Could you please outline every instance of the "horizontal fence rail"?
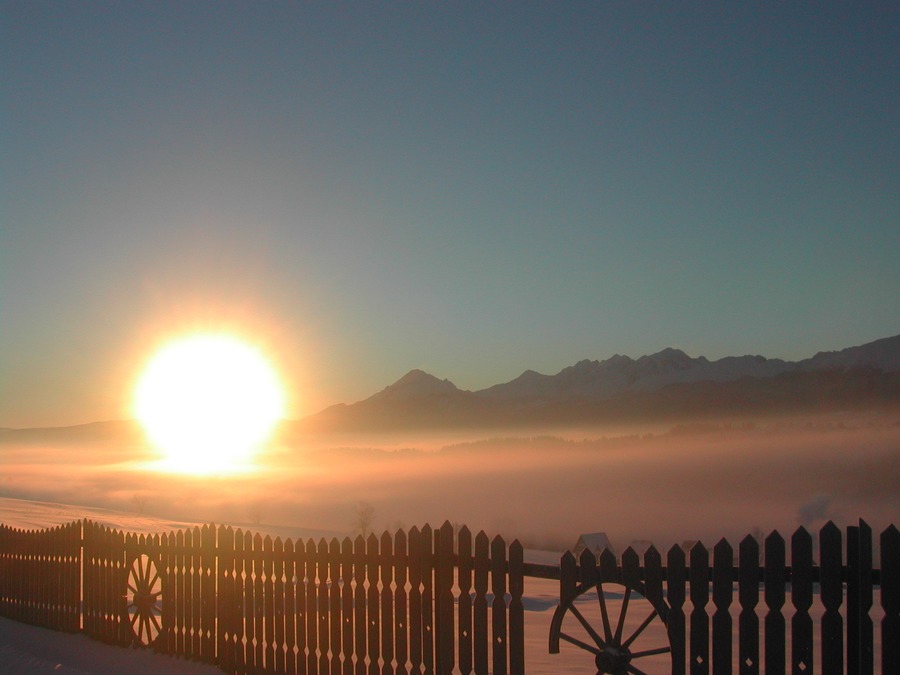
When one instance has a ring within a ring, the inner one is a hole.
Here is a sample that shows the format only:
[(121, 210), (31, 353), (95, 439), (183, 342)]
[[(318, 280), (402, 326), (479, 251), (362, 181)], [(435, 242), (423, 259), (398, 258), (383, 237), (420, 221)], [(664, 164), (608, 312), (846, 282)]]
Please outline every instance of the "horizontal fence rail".
[[(445, 525), (350, 539), (290, 540), (214, 525), (155, 535), (126, 533), (85, 520), (43, 531), (23, 531), (0, 525), (0, 616), (57, 630), (83, 633), (109, 644), (147, 646), (158, 652), (215, 664), (225, 672), (364, 675), (427, 673), (526, 673), (524, 591), (525, 577), (560, 580), (560, 608), (577, 607), (577, 597), (602, 584), (619, 584), (647, 600), (665, 623), (666, 658), (675, 674), (770, 673), (868, 675), (878, 659), (883, 673), (900, 673), (900, 535), (892, 524), (874, 543), (871, 530), (863, 521), (843, 532), (830, 522), (814, 536), (801, 527), (787, 541), (775, 531), (762, 542), (748, 536), (735, 547), (722, 539), (710, 550), (700, 543), (688, 548), (673, 546), (664, 556), (652, 546), (641, 555), (629, 548), (618, 558), (609, 551), (564, 554), (558, 566), (525, 563), (521, 544)], [(605, 631), (610, 635), (624, 632), (614, 621)], [(880, 637), (879, 660), (874, 652), (875, 636)], [(593, 669), (593, 651), (584, 666)]]

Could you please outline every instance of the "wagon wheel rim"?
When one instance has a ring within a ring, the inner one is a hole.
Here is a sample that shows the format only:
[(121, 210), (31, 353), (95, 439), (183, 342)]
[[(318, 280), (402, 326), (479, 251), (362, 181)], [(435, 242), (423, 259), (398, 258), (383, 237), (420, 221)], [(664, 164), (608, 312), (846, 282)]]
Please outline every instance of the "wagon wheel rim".
[(126, 610), (130, 628), (136, 642), (145, 646), (153, 644), (161, 633), (163, 625), (162, 615), (163, 593), (163, 582), (157, 562), (144, 553), (134, 558), (127, 574)]
[[(671, 653), (670, 644), (654, 646), (639, 644), (647, 629), (656, 619), (667, 628), (665, 605), (658, 607), (645, 598), (650, 607), (650, 612), (645, 612), (638, 626), (626, 628), (626, 621), (631, 605), (633, 589), (626, 585), (617, 617), (613, 616), (607, 603), (603, 582), (594, 585), (600, 617), (593, 624), (576, 605), (575, 601), (582, 595), (591, 591), (591, 587), (583, 589), (581, 593), (558, 606), (551, 625), (551, 652), (558, 652), (558, 641), (562, 640), (593, 655), (598, 674), (620, 674), (647, 675), (642, 668), (646, 658)], [(571, 614), (588, 636), (588, 640), (578, 638), (563, 630), (563, 623), (566, 614)]]

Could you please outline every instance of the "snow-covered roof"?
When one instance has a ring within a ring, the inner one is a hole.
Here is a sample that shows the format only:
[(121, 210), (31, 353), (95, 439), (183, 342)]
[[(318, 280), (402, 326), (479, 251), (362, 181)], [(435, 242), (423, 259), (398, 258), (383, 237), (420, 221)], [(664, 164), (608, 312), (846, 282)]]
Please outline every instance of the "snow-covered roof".
[(577, 555), (586, 548), (597, 554), (605, 549), (615, 552), (605, 532), (596, 532), (594, 533), (585, 533), (581, 534), (572, 549), (574, 554)]

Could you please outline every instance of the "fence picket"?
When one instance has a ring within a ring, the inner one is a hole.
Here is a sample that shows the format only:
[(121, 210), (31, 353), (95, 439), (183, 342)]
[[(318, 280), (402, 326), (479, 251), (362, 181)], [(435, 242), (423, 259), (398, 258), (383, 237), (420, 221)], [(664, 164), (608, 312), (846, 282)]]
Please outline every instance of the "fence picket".
[(452, 590), (453, 580), (453, 526), (446, 521), (443, 526), (435, 532), (435, 553), (436, 557), (435, 570), (435, 637), (436, 651), (435, 666), (438, 673), (450, 673), (454, 665), (454, 610)]
[(192, 529), (191, 546), (191, 624), (192, 628), (191, 639), (191, 656), (198, 659), (202, 658), (202, 626), (201, 622), (202, 612), (202, 566), (201, 562), (202, 552), (202, 535), (199, 526)]
[(524, 549), (518, 540), (514, 540), (509, 547), (508, 574), (510, 599), (509, 610), (509, 669), (512, 675), (522, 675), (525, 671), (525, 655), (524, 630), (525, 626), (524, 607), (522, 599), (524, 594)]
[(756, 611), (759, 599), (759, 543), (749, 535), (741, 541), (739, 549), (739, 601), (741, 609), (739, 616), (739, 646), (738, 661), (740, 675), (759, 675), (759, 621)]
[(505, 597), (506, 593), (506, 546), (504, 540), (498, 535), (491, 541), (491, 582), (493, 597), (491, 605), (492, 625), (491, 639), (493, 651), (493, 675), (506, 675), (508, 669), (507, 652), (507, 610)]
[(354, 671), (354, 665), (353, 658), (356, 653), (354, 639), (354, 561), (353, 542), (348, 536), (341, 541), (341, 568), (342, 590), (341, 598), (342, 604), (342, 642), (343, 658), (341, 671), (343, 675), (352, 675)]
[(274, 575), (274, 542), (268, 534), (263, 540), (262, 567), (263, 581), (262, 585), (263, 591), (263, 624), (264, 628), (262, 632), (263, 650), (263, 661), (266, 673), (271, 673), (275, 672), (275, 598)]
[(797, 675), (812, 672), (813, 664), (812, 633), (812, 620), (808, 612), (812, 602), (812, 540), (810, 535), (802, 526), (794, 534), (791, 541), (792, 561), (791, 588), (792, 605), (796, 608), (792, 619), (791, 648), (792, 674)]
[(318, 549), (314, 540), (310, 539), (306, 542), (306, 596), (306, 666), (308, 675), (319, 675), (319, 661), (317, 652), (319, 648), (318, 633), (319, 614), (318, 609), (317, 586), (318, 580)]
[(872, 541), (872, 530), (864, 520), (859, 519), (859, 581), (860, 589), (859, 612), (860, 664), (859, 671), (860, 675), (873, 675), (874, 669), (874, 626), (870, 614), (873, 602), (872, 568), (873, 564)]
[(368, 675), (378, 675), (380, 671), (379, 663), (380, 653), (380, 625), (378, 579), (378, 539), (374, 534), (370, 534), (366, 542), (366, 573), (368, 585), (367, 596), (367, 637), (368, 649), (367, 654), (370, 660), (368, 667)]
[(484, 531), (480, 531), (476, 537), (475, 542), (474, 576), (475, 590), (473, 622), (474, 662), (474, 671), (479, 675), (488, 674), (488, 624), (487, 599), (489, 562), (489, 540)]
[(785, 671), (785, 623), (781, 609), (784, 605), (786, 576), (785, 569), (785, 546), (783, 538), (777, 531), (773, 531), (765, 540), (765, 600), (768, 610), (765, 617), (765, 674), (770, 675), (783, 675)]
[(273, 586), (274, 594), (273, 598), (274, 622), (274, 667), (276, 672), (282, 673), (286, 672), (285, 632), (286, 634), (285, 620), (285, 545), (279, 536), (273, 542), (273, 569), (274, 581)]
[(685, 553), (680, 546), (673, 545), (667, 553), (667, 575), (666, 586), (667, 600), (670, 607), (668, 618), (668, 630), (671, 648), (672, 664), (672, 675), (685, 675), (686, 669), (686, 621), (683, 606), (686, 598), (685, 585), (687, 575)]
[(220, 526), (217, 537), (218, 545), (218, 559), (217, 563), (218, 577), (217, 583), (218, 591), (216, 598), (217, 608), (217, 653), (218, 661), (226, 672), (234, 672), (234, 646), (231, 640), (234, 630), (235, 619), (234, 612), (234, 532), (231, 527)]
[(690, 567), (689, 571), (690, 589), (690, 596), (693, 609), (690, 616), (690, 662), (692, 675), (707, 675), (709, 671), (709, 619), (706, 609), (709, 598), (709, 585), (708, 581), (709, 567), (709, 553), (705, 546), (699, 540), (690, 551)]
[(393, 566), (392, 561), (394, 557), (393, 546), (393, 540), (390, 534), (386, 531), (381, 535), (379, 558), (381, 593), (380, 601), (381, 619), (381, 652), (382, 660), (381, 675), (394, 675), (394, 593), (391, 586), (393, 582)]
[(471, 531), (464, 525), (459, 531), (457, 541), (458, 549), (457, 585), (459, 590), (458, 611), (458, 633), (457, 637), (459, 670), (462, 675), (467, 675), (472, 672), (472, 584), (473, 562), (472, 537)]
[(421, 549), (422, 611), (422, 664), (425, 675), (433, 675), (434, 671), (434, 609), (433, 602), (434, 594), (433, 581), (434, 559), (434, 534), (430, 525), (425, 524), (421, 531), (420, 545)]
[(238, 622), (234, 653), (235, 669), (241, 674), (248, 672), (247, 664), (253, 661), (248, 661), (250, 642), (253, 638), (252, 623), (248, 617), (252, 610), (252, 583), (250, 579), (252, 570), (249, 566), (250, 554), (253, 544), (249, 532), (243, 532), (239, 529), (235, 534), (234, 540), (235, 572), (235, 594), (237, 598), (235, 605), (235, 611), (238, 616)]
[(329, 544), (329, 576), (330, 582), (329, 597), (330, 605), (329, 609), (330, 615), (330, 646), (331, 650), (330, 671), (333, 675), (340, 675), (342, 667), (341, 658), (342, 652), (342, 592), (343, 594), (341, 571), (341, 550), (340, 543), (337, 538), (332, 538)]
[(408, 626), (407, 589), (409, 561), (407, 555), (407, 542), (406, 535), (402, 530), (398, 530), (394, 537), (394, 581), (395, 585), (394, 600), (395, 622), (395, 645), (394, 649), (396, 664), (396, 675), (408, 675)]
[(367, 652), (367, 639), (368, 629), (367, 608), (365, 584), (366, 578), (366, 541), (360, 534), (354, 541), (354, 613), (355, 649), (354, 672), (358, 675), (364, 675), (367, 671), (365, 656)]
[(895, 673), (900, 672), (900, 605), (900, 531), (892, 524), (882, 534), (880, 539), (881, 549), (881, 605), (884, 611), (884, 616), (881, 623), (882, 673)]
[(287, 538), (284, 542), (283, 549), (284, 561), (283, 565), (284, 581), (284, 616), (285, 620), (284, 631), (285, 670), (288, 675), (296, 675), (297, 671), (296, 632), (297, 609), (296, 604), (296, 591), (298, 583), (298, 577), (296, 571), (296, 562), (295, 545), (293, 539)]
[(217, 553), (216, 528), (211, 525), (205, 525), (201, 530), (201, 580), (200, 584), (201, 596), (201, 659), (207, 663), (216, 663), (216, 565)]
[(252, 591), (252, 611), (251, 656), (248, 661), (256, 672), (261, 672), (265, 669), (264, 650), (265, 626), (264, 622), (265, 612), (265, 604), (263, 558), (263, 540), (261, 534), (257, 533), (252, 537), (252, 547), (251, 551), (252, 575), (251, 585)]
[(829, 521), (820, 531), (820, 596), (824, 611), (821, 621), (821, 661), (823, 675), (842, 675), (844, 671), (843, 666), (843, 622), (840, 612), (840, 608), (843, 601), (842, 560), (842, 549), (841, 532), (834, 523)]
[(320, 675), (330, 675), (330, 633), (329, 629), (330, 613), (330, 605), (329, 594), (330, 588), (328, 543), (323, 537), (318, 541), (316, 565), (317, 573), (317, 602), (316, 607), (318, 639), (318, 671)]
[(725, 539), (721, 539), (714, 548), (713, 572), (713, 601), (715, 608), (713, 617), (712, 638), (712, 668), (714, 675), (729, 675), (732, 671), (732, 621), (729, 609), (733, 599), (733, 575), (732, 571), (734, 556), (733, 549)]

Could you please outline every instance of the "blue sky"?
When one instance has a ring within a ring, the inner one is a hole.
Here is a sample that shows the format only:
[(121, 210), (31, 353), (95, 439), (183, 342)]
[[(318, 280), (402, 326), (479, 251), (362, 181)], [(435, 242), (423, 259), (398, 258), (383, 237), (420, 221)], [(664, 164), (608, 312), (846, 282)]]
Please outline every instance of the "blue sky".
[(127, 416), (131, 385), (153, 348), (169, 337), (202, 328), (235, 330), (267, 351), (291, 385), (293, 417), (365, 397), (417, 367), (472, 390), (511, 379), (529, 368), (551, 374), (583, 358), (635, 357), (671, 346), (711, 358), (740, 353), (796, 359), (900, 333), (899, 125), (900, 11), (894, 3), (278, 3), (100, 3), (0, 1), (0, 426), (67, 424)]

